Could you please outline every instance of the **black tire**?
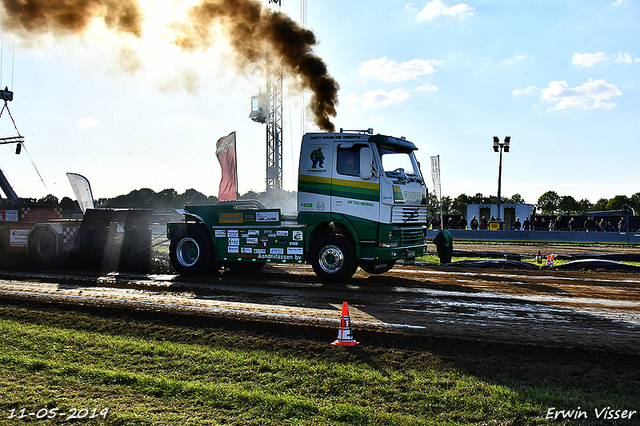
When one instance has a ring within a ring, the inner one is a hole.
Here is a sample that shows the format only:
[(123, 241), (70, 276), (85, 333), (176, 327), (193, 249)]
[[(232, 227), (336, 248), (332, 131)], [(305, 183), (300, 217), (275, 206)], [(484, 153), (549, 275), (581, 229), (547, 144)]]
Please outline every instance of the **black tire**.
[(51, 269), (58, 266), (58, 251), (56, 245), (56, 237), (49, 227), (40, 227), (31, 233), (28, 243), (29, 257), (29, 261), (31, 266), (38, 269)]
[(171, 263), (178, 274), (194, 276), (210, 275), (218, 272), (220, 264), (215, 261), (215, 250), (211, 236), (205, 228), (201, 226), (187, 225), (179, 230), (172, 236), (170, 246), (170, 257)]
[(376, 261), (362, 260), (359, 264), (360, 268), (366, 272), (370, 274), (380, 274), (385, 273), (392, 269), (396, 262), (396, 260), (384, 261)]
[(331, 234), (320, 238), (313, 246), (311, 250), (311, 264), (316, 275), (324, 281), (331, 282), (338, 282), (349, 278), (354, 274), (357, 269), (355, 250), (352, 241), (344, 236)]

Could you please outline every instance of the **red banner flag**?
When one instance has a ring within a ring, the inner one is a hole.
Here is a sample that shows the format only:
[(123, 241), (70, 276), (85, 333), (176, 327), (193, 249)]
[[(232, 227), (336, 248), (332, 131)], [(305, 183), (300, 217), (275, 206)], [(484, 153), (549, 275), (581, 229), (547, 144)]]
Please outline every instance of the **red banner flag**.
[(237, 180), (236, 157), (236, 136), (234, 131), (227, 136), (221, 138), (217, 141), (216, 150), (216, 154), (221, 165), (222, 173), (218, 197), (219, 201), (237, 200)]

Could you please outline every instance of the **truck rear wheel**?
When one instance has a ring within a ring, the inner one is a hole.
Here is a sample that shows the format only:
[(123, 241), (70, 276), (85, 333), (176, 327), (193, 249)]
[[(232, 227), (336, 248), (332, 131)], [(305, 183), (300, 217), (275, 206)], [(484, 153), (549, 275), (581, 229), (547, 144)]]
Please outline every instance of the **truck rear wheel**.
[(220, 266), (215, 260), (215, 252), (212, 239), (210, 235), (206, 229), (200, 226), (191, 226), (187, 225), (179, 230), (172, 236), (170, 246), (170, 260), (175, 270), (181, 275), (208, 275), (218, 272)]
[(313, 246), (311, 252), (311, 263), (316, 275), (325, 281), (337, 282), (349, 278), (355, 273), (357, 266), (355, 251), (352, 243), (347, 237), (340, 235), (326, 235), (318, 240)]
[(392, 269), (396, 262), (395, 260), (385, 261), (380, 261), (362, 260), (359, 264), (360, 268), (366, 272), (370, 274), (380, 274), (385, 273)]

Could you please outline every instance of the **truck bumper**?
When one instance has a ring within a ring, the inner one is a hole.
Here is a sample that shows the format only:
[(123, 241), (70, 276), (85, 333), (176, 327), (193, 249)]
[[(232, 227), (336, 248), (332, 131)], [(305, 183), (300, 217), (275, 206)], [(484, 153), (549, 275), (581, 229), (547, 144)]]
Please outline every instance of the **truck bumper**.
[(427, 246), (425, 242), (424, 244), (412, 246), (404, 247), (388, 247), (390, 248), (379, 247), (377, 251), (378, 252), (377, 259), (382, 261), (391, 260), (397, 260), (404, 259), (407, 265), (407, 261), (411, 263), (415, 262), (415, 258), (424, 255), (427, 251)]

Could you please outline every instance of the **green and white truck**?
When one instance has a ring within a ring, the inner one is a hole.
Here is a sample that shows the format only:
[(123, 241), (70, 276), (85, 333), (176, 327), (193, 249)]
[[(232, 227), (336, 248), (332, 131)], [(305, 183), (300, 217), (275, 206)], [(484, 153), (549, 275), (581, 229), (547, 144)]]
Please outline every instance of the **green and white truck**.
[(184, 222), (167, 224), (167, 233), (170, 240), (170, 256), (173, 267), (180, 275), (206, 275), (218, 272), (221, 267), (246, 271), (258, 270), (268, 262), (310, 263), (315, 273), (324, 281), (340, 281), (351, 277), (359, 266), (368, 273), (383, 273), (391, 269), (398, 260), (404, 260), (404, 265), (413, 264), (415, 257), (426, 253), (427, 205), (427, 188), (414, 153), (416, 146), (408, 140), (373, 133), (372, 128), (365, 131), (341, 131), (336, 133), (307, 133), (302, 139), (299, 169), (297, 215), (283, 214), (280, 209), (266, 208), (258, 201), (246, 200), (220, 202), (211, 206), (186, 206), (183, 211)]

